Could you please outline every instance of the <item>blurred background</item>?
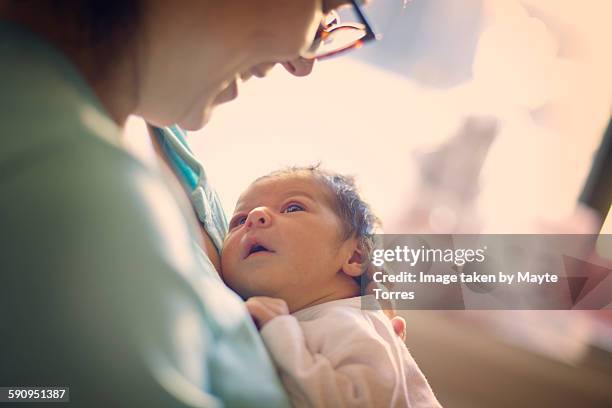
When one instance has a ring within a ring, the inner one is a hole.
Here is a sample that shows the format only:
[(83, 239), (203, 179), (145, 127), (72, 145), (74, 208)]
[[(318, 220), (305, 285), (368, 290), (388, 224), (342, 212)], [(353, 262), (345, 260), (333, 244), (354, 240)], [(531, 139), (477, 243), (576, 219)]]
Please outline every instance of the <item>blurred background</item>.
[[(385, 37), (344, 57), (318, 62), (311, 77), (294, 78), (278, 66), (266, 79), (253, 79), (242, 85), (238, 100), (218, 108), (207, 128), (189, 135), (194, 152), (201, 157), (229, 215), (238, 196), (254, 178), (283, 166), (321, 162), (324, 167), (355, 176), (364, 195), (383, 221), (384, 232), (481, 233), (596, 233), (602, 222), (576, 204), (612, 113), (611, 0), (412, 0), (403, 7), (403, 0), (377, 0), (370, 3), (366, 12)], [(409, 347), (445, 407), (612, 407), (612, 305), (605, 311), (399, 312), (407, 319)], [(612, 234), (612, 221), (608, 220), (602, 231)]]

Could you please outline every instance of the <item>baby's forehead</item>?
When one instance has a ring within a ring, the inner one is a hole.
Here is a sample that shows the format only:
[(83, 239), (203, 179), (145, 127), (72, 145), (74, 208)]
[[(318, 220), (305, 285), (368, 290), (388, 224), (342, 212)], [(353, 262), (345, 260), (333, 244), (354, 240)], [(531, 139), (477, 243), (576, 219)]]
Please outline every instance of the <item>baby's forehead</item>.
[(297, 195), (302, 195), (314, 201), (321, 202), (329, 205), (330, 191), (323, 182), (313, 175), (298, 173), (296, 174), (286, 174), (267, 176), (259, 179), (252, 183), (240, 196), (237, 203), (237, 210), (240, 206), (247, 205), (259, 206), (271, 201), (278, 200)]

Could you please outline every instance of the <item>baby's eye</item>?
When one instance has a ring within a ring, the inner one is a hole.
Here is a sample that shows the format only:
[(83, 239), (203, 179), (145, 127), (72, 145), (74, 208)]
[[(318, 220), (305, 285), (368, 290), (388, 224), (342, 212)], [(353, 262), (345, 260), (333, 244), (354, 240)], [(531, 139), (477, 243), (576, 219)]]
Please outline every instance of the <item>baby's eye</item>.
[(247, 216), (238, 216), (231, 220), (230, 225), (230, 229), (234, 228), (240, 225), (243, 225), (246, 221)]
[(288, 213), (299, 211), (304, 211), (304, 209), (301, 205), (293, 203), (294, 204), (289, 204), (284, 210), (283, 212)]

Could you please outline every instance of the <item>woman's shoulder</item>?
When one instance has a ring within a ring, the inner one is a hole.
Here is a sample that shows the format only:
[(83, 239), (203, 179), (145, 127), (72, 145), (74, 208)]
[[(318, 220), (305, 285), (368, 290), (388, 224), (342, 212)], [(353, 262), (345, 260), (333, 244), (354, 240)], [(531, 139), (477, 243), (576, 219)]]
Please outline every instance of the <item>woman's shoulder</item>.
[[(67, 57), (40, 37), (18, 26), (0, 22), (0, 34), (11, 40), (1, 43), (2, 59), (0, 66), (0, 106), (4, 107), (0, 125), (0, 165), (5, 179), (18, 176), (19, 172), (52, 162), (53, 169), (60, 170), (75, 165), (91, 167), (102, 164), (98, 158), (120, 157), (120, 130), (105, 110), (94, 91)], [(87, 157), (89, 162), (83, 163), (82, 157)], [(129, 160), (122, 160), (127, 164)]]

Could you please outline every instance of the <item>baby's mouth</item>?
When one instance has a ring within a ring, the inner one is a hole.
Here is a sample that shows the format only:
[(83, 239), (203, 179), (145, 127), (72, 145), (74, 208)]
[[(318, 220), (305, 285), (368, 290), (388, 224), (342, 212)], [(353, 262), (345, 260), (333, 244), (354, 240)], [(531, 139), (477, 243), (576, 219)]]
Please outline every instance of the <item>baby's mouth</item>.
[(271, 250), (260, 244), (256, 243), (255, 242), (250, 248), (245, 258), (247, 258), (252, 255), (258, 253), (271, 253), (275, 252)]

